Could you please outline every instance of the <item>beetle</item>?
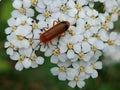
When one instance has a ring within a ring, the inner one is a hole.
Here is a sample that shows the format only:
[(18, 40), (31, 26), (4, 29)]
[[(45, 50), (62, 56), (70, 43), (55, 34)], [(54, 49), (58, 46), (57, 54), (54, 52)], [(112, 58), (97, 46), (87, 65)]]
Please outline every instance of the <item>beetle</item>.
[(42, 30), (46, 31), (40, 35), (39, 39), (42, 43), (46, 43), (59, 36), (65, 32), (69, 27), (70, 26), (70, 22), (68, 21), (63, 21), (58, 23), (58, 21), (56, 25), (54, 20), (53, 24), (53, 27), (49, 28), (51, 29), (46, 30), (45, 28)]

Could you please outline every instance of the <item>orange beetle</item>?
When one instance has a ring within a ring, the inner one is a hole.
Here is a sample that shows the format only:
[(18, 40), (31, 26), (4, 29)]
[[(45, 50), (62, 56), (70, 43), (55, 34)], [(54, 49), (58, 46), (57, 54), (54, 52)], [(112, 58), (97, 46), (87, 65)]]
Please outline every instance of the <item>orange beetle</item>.
[(57, 37), (58, 36), (60, 36), (62, 34), (69, 28), (70, 24), (68, 21), (63, 21), (54, 25), (55, 22), (53, 23), (53, 27), (49, 28), (51, 29), (45, 30), (44, 28), (45, 32), (41, 34), (39, 40), (44, 43), (48, 42)]

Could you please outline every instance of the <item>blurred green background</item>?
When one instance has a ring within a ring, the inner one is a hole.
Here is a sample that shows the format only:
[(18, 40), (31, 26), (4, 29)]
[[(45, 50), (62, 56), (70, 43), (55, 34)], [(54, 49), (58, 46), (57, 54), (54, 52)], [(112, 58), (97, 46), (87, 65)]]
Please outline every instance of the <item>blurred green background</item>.
[[(52, 76), (52, 75), (49, 70), (53, 65), (49, 64), (49, 58), (46, 58), (46, 62), (43, 66), (39, 66), (37, 69), (32, 69), (24, 70), (20, 72), (15, 70), (14, 67), (15, 61), (10, 60), (8, 55), (6, 55), (6, 52), (4, 48), (4, 43), (6, 39), (6, 36), (4, 32), (5, 28), (8, 26), (7, 23), (7, 18), (8, 20), (11, 16), (11, 14), (10, 14), (13, 9), (12, 4), (12, 0), (2, 0), (2, 2), (0, 2), (0, 90), (80, 90), (79, 88), (73, 88), (75, 89), (70, 88), (67, 84), (67, 80), (66, 82), (60, 81), (57, 78), (57, 77)], [(99, 77), (96, 79), (92, 79), (86, 80), (86, 85), (82, 90), (120, 90), (120, 63), (115, 64), (106, 66), (105, 65), (103, 69), (99, 71)], [(115, 29), (120, 30), (120, 18), (115, 24)], [(103, 57), (100, 58), (103, 59)]]

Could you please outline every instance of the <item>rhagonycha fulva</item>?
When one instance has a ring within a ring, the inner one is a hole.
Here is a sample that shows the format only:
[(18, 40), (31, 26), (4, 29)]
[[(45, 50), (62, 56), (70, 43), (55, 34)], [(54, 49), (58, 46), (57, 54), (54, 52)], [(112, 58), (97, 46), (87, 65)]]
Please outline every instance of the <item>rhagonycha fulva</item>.
[(44, 29), (45, 32), (41, 34), (40, 33), (40, 38), (39, 38), (41, 42), (46, 43), (59, 36), (62, 34), (69, 28), (70, 24), (68, 21), (63, 21), (61, 22), (60, 22), (56, 24), (55, 23), (54, 21), (53, 25), (54, 26), (49, 29), (48, 30)]

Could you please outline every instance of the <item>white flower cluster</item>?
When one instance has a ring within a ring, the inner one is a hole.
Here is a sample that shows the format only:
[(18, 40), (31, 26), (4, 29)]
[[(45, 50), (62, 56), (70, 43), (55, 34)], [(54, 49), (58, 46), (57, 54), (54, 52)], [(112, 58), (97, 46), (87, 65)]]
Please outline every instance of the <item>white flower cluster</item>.
[(36, 21), (33, 19), (32, 18), (34, 15), (34, 10), (30, 6), (36, 4), (30, 0), (14, 0), (13, 5), (15, 9), (12, 13), (12, 17), (8, 20), (8, 24), (9, 26), (5, 31), (7, 35), (7, 40), (8, 40), (5, 44), (5, 48), (7, 48), (6, 53), (11, 56), (9, 57), (13, 60), (17, 61), (15, 68), (20, 71), (24, 69), (22, 68), (30, 68), (28, 67), (36, 68), (40, 63), (40, 65), (44, 63), (44, 58), (40, 56), (36, 55), (36, 53), (35, 51), (39, 49), (39, 33), (42, 32), (38, 29)]
[[(99, 58), (102, 54), (102, 52), (107, 51), (113, 51), (114, 47), (120, 46), (120, 41), (116, 32), (113, 32), (109, 33), (108, 31), (114, 28), (114, 22), (118, 20), (119, 12), (120, 8), (119, 3), (120, 5), (120, 0), (14, 0), (13, 5), (15, 9), (12, 13), (12, 17), (8, 20), (8, 24), (9, 26), (5, 31), (8, 36), (7, 35), (7, 40), (8, 40), (5, 44), (5, 48), (7, 48), (7, 54), (10, 55), (10, 58), (17, 61), (15, 68), (20, 71), (24, 68), (34, 67), (32, 68), (34, 68), (44, 63), (44, 58), (38, 55), (37, 55), (36, 51), (40, 50), (40, 52), (44, 52), (44, 55), (51, 58), (50, 59), (51, 63), (55, 64), (58, 66), (52, 68), (51, 71), (54, 76), (58, 76), (58, 79), (63, 81), (67, 80), (69, 81), (68, 85), (73, 88), (76, 86), (80, 88), (84, 87), (85, 83), (84, 80), (90, 78), (88, 77), (96, 78), (98, 75), (97, 69), (102, 69), (102, 61), (98, 61)], [(43, 28), (47, 27), (49, 28), (53, 26), (53, 21), (68, 21), (70, 22), (70, 26), (63, 37), (52, 39), (52, 44), (48, 42), (47, 44), (42, 43), (39, 39), (40, 35), (42, 33)], [(99, 8), (103, 9), (103, 12), (99, 12), (95, 7), (96, 3), (98, 3), (102, 6)]]

